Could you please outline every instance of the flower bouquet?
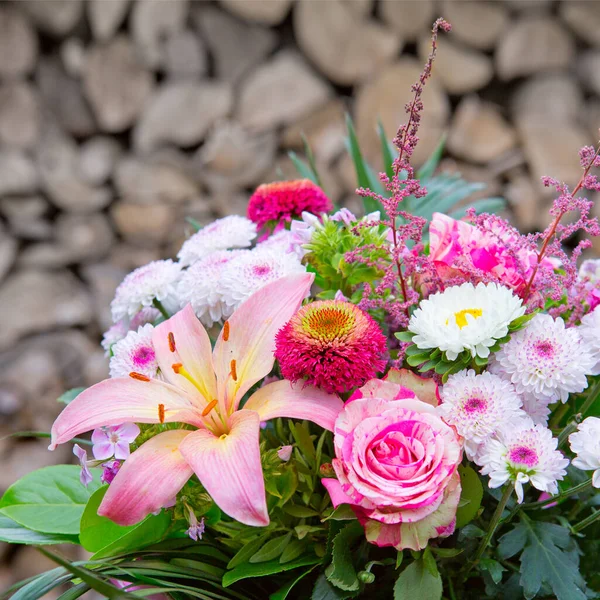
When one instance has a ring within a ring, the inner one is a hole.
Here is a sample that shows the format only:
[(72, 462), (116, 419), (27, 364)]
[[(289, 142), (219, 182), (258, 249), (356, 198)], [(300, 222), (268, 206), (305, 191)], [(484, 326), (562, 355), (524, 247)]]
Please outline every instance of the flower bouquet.
[[(246, 217), (229, 216), (197, 230), (182, 246), (177, 260), (155, 261), (130, 273), (117, 290), (111, 306), (114, 323), (102, 341), (110, 361), (110, 378), (85, 390), (74, 390), (59, 398), (66, 406), (52, 427), (50, 448), (71, 443), (81, 466), (59, 465), (30, 473), (10, 487), (0, 502), (0, 539), (36, 545), (59, 566), (12, 588), (13, 598), (32, 600), (69, 583), (60, 599), (75, 599), (93, 589), (108, 598), (297, 599), (392, 598), (400, 600), (556, 598), (574, 600), (596, 597), (599, 581), (593, 558), (598, 547), (600, 463), (600, 345), (600, 262), (576, 263), (589, 242), (576, 234), (600, 235), (600, 229), (580, 191), (600, 189), (592, 170), (600, 161), (594, 148), (581, 149), (582, 178), (574, 189), (547, 177), (543, 182), (558, 191), (547, 230), (524, 236), (493, 212), (498, 200), (456, 208), (472, 191), (461, 179), (432, 175), (441, 151), (417, 173), (411, 165), (422, 110), (421, 93), (432, 69), (438, 30), (450, 28), (442, 19), (434, 26), (432, 52), (407, 107), (408, 121), (394, 138), (395, 157), (382, 135), (385, 171), (376, 178), (362, 157), (349, 121), (349, 141), (366, 215), (332, 207), (313, 165), (292, 157), (305, 179), (261, 185), (250, 198)], [(91, 555), (74, 563), (44, 545), (78, 543)]]

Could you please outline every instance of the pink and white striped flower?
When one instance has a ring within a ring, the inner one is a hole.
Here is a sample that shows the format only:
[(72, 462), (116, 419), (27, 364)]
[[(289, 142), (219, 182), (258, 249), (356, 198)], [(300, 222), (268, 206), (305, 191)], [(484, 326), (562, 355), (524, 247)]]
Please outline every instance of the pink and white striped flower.
[(175, 496), (194, 473), (219, 507), (234, 519), (247, 525), (266, 526), (269, 522), (259, 446), (260, 422), (279, 417), (308, 419), (331, 431), (343, 403), (338, 397), (309, 386), (293, 386), (287, 381), (277, 381), (258, 389), (240, 410), (240, 402), (248, 390), (270, 373), (274, 363), (275, 334), (294, 314), (309, 291), (314, 275), (304, 273), (283, 278), (266, 286), (247, 300), (225, 323), (213, 351), (209, 337), (189, 305), (153, 330), (153, 340), (156, 356), (164, 381), (132, 371), (128, 377), (108, 379), (84, 391), (63, 410), (52, 427), (50, 450), (79, 434), (100, 427), (112, 427), (127, 423), (186, 423), (196, 429), (173, 429), (162, 432), (141, 445), (121, 466), (102, 501), (98, 513), (122, 525), (131, 525), (160, 509)]
[(454, 530), (456, 512), (461, 490), (457, 468), (462, 456), (462, 444), (456, 432), (440, 418), (435, 407), (418, 399), (413, 391), (388, 381), (367, 382), (363, 395), (346, 403), (335, 424), (334, 434), (335, 458), (331, 461), (338, 479), (322, 479), (335, 507), (342, 503), (350, 504), (364, 528), (367, 540), (379, 546), (392, 546), (400, 550), (405, 549), (419, 550), (426, 547), (429, 539), (451, 535)]

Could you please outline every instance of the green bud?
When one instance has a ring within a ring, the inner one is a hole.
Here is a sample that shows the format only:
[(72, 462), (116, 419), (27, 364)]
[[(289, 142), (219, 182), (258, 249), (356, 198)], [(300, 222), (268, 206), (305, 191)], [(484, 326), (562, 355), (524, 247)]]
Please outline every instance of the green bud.
[(375, 575), (368, 571), (363, 571), (365, 570), (358, 572), (358, 577), (360, 581), (366, 584), (374, 583), (375, 579)]

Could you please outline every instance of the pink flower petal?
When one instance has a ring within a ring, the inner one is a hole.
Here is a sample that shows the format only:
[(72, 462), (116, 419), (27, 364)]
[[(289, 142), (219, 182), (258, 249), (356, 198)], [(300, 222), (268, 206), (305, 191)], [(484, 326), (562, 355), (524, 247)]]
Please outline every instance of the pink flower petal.
[(284, 379), (272, 383), (256, 391), (244, 405), (244, 409), (256, 411), (262, 421), (280, 417), (303, 419), (309, 420), (328, 430), (333, 431), (335, 420), (344, 406), (343, 402), (336, 394), (329, 394), (313, 386), (305, 386), (300, 382), (294, 385)]
[(119, 460), (123, 460), (127, 459), (130, 455), (130, 451), (129, 442), (121, 440), (114, 445), (114, 457)]
[[(213, 365), (212, 348), (208, 335), (189, 304), (172, 317), (155, 328), (153, 334), (153, 341), (157, 360), (163, 375), (169, 382), (186, 390), (192, 397), (196, 398), (201, 394), (203, 398), (199, 403), (203, 408), (216, 397), (216, 382)], [(173, 364), (181, 364), (197, 383), (197, 388), (181, 374), (176, 374), (173, 368)]]
[(202, 421), (195, 404), (186, 393), (173, 386), (157, 380), (141, 381), (131, 378), (116, 378), (103, 381), (89, 388), (80, 394), (63, 410), (54, 423), (51, 432), (51, 451), (59, 444), (69, 441), (77, 435), (102, 426), (113, 426), (128, 422), (150, 423), (169, 422), (182, 422), (202, 426)]
[[(250, 387), (270, 372), (274, 363), (275, 336), (279, 329), (288, 322), (306, 296), (314, 279), (314, 275), (306, 273), (284, 277), (263, 287), (242, 304), (228, 320), (216, 343), (213, 355), (219, 390), (218, 396), (223, 414), (232, 406), (236, 409), (242, 397)], [(235, 379), (231, 361), (235, 361)]]
[(114, 428), (114, 432), (118, 434), (119, 440), (126, 442), (131, 443), (135, 440), (140, 433), (140, 428), (134, 423), (124, 423), (119, 425)]
[(230, 417), (230, 433), (218, 437), (206, 430), (200, 429), (190, 434), (181, 444), (180, 451), (190, 464), (205, 488), (220, 508), (228, 515), (244, 524), (254, 526), (266, 526), (269, 522), (259, 448), (259, 437), (260, 419), (256, 412), (241, 409)]
[(111, 484), (98, 510), (98, 514), (109, 518), (119, 525), (132, 525), (140, 521), (148, 515), (159, 510), (174, 496), (178, 493), (194, 472), (179, 451), (179, 444), (192, 433), (184, 430), (170, 430), (155, 436), (145, 443), (129, 457), (119, 470)]
[(92, 452), (96, 460), (105, 460), (110, 458), (113, 456), (114, 448), (114, 444), (108, 441), (105, 441), (100, 443), (94, 443), (92, 448)]

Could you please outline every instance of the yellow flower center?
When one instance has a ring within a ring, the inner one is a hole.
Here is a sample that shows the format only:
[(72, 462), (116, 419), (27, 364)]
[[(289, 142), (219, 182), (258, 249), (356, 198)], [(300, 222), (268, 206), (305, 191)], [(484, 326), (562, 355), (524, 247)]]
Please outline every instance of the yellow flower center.
[[(482, 316), (483, 312), (482, 309), (476, 308), (472, 308), (470, 309), (464, 309), (460, 311), (454, 313), (456, 323), (461, 329), (469, 324), (466, 317), (467, 313), (476, 319)], [(445, 325), (448, 325), (449, 321), (448, 318)]]

